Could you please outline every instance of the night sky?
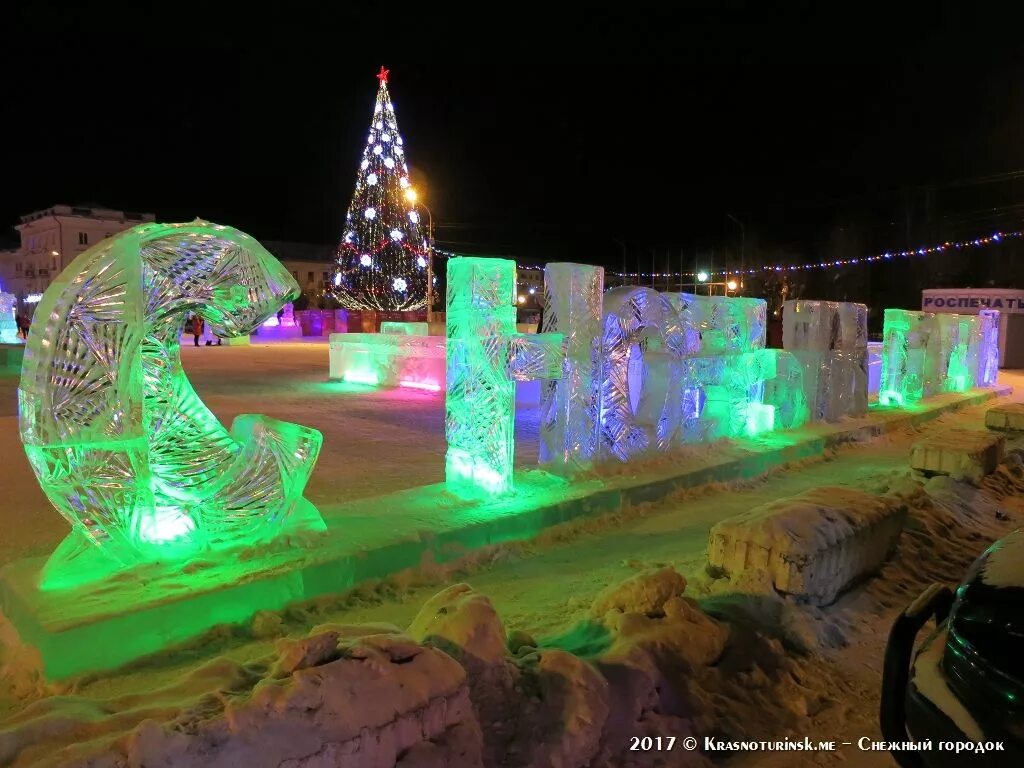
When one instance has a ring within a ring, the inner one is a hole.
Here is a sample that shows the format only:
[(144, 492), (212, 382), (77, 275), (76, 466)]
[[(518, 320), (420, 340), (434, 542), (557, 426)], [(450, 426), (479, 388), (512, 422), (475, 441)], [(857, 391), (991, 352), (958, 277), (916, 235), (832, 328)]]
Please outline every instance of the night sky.
[[(405, 13), (399, 4), (339, 4), (330, 15), (312, 15), (282, 3), (274, 16), (235, 15), (168, 4), (153, 10), (66, 11), (42, 2), (16, 12), (0, 54), (4, 99), (0, 217), (7, 227), (24, 213), (62, 201), (157, 212), (159, 220), (203, 218), (239, 227), (262, 239), (336, 243), (352, 189), (382, 63), (391, 70), (390, 88), (413, 174), (435, 215), (439, 245), (464, 252), (622, 264), (622, 240), (632, 261), (653, 248), (684, 255), (710, 249), (736, 254), (739, 228), (725, 214), (746, 222), (748, 260), (823, 256), (840, 232), (856, 231), (852, 247), (905, 247), (907, 238), (944, 235), (954, 218), (957, 233), (1020, 221), (1024, 184), (1005, 175), (1024, 169), (1024, 48), (1010, 3), (942, 4), (673, 3), (671, 12), (626, 2), (571, 12), (554, 10), (557, 4), (492, 6), (466, 15), (424, 2)], [(992, 174), (1009, 183), (962, 184)]]

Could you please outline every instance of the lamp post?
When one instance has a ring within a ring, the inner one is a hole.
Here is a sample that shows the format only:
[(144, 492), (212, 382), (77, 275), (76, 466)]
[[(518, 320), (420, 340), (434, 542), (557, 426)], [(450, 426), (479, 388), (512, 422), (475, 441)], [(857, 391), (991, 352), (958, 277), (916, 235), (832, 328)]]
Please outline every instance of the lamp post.
[(434, 297), (433, 278), (433, 263), (434, 245), (432, 212), (426, 204), (418, 201), (418, 195), (413, 187), (408, 187), (405, 193), (406, 199), (410, 202), (421, 207), (426, 211), (428, 218), (428, 233), (427, 278), (426, 299), (428, 324), (433, 322), (433, 301)]

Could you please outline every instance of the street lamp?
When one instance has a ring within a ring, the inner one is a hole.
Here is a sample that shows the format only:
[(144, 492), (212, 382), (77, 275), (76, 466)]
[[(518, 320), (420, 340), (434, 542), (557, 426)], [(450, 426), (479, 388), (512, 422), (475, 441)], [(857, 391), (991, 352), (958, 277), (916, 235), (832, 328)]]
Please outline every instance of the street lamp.
[(434, 249), (433, 222), (431, 210), (426, 204), (418, 201), (418, 194), (414, 188), (410, 186), (405, 191), (405, 196), (408, 202), (421, 207), (426, 211), (428, 218), (428, 239), (427, 274), (427, 290), (426, 294), (427, 312), (427, 321), (429, 325), (433, 320), (433, 299), (434, 295), (433, 284), (433, 257)]
[(697, 273), (696, 277), (699, 282), (706, 282), (709, 278), (709, 274), (705, 271), (702, 270)]

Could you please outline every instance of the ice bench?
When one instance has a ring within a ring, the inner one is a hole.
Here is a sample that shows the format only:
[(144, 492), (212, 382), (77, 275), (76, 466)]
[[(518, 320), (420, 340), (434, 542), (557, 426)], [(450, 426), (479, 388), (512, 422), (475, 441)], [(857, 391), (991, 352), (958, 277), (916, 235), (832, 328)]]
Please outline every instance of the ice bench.
[(1008, 403), (990, 408), (986, 413), (985, 424), (990, 429), (1010, 431), (1024, 431), (1024, 403)]
[(1003, 456), (1005, 438), (988, 432), (963, 429), (950, 429), (918, 441), (912, 445), (910, 463), (912, 469), (928, 474), (944, 474), (959, 480), (967, 480), (976, 484), (980, 483), (986, 475), (994, 472)]
[(719, 522), (711, 529), (707, 553), (709, 566), (727, 576), (739, 587), (766, 587), (816, 605), (828, 605), (846, 588), (879, 568), (889, 555), (902, 529), (906, 513), (906, 505), (896, 497), (881, 496), (843, 487), (825, 487), (811, 490), (790, 498), (773, 501)]

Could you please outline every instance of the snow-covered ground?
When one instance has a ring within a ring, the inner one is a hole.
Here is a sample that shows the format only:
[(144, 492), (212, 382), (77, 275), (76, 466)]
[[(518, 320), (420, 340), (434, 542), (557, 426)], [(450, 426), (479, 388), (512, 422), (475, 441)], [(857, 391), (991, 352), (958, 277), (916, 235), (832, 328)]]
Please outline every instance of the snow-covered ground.
[[(958, 581), (968, 563), (993, 540), (1024, 521), (1024, 466), (1012, 439), (1007, 460), (979, 489), (943, 478), (916, 479), (907, 466), (911, 443), (948, 426), (982, 429), (986, 404), (947, 415), (918, 429), (897, 431), (746, 483), (711, 487), (610, 517), (551, 528), (534, 541), (490, 548), (452, 566), (426, 568), (276, 614), (261, 614), (249, 628), (218, 628), (195, 642), (111, 674), (82, 677), (54, 687), (11, 673), (0, 679), (0, 765), (393, 765), (398, 755), (402, 765), (706, 765), (706, 759), (737, 766), (894, 765), (888, 755), (841, 746), (839, 754), (750, 753), (707, 757), (681, 747), (686, 736), (775, 740), (788, 735), (840, 742), (879, 737), (876, 721), (882, 654), (888, 628), (900, 609), (932, 581)], [(308, 494), (315, 504), (437, 482), (444, 474), (441, 397), (424, 393), (373, 392), (326, 382), (327, 346), (297, 345), (184, 349), (185, 364), (200, 395), (226, 424), (238, 413), (256, 412), (320, 428), (327, 444)], [(881, 573), (822, 609), (798, 605), (769, 592), (746, 594), (704, 571), (708, 532), (716, 520), (826, 484), (905, 498), (910, 513), (896, 552)], [(48, 552), (67, 531), (36, 486), (17, 439), (13, 380), (0, 379), (0, 471), (7, 498), (0, 516), (0, 561)], [(677, 736), (672, 752), (631, 752), (631, 736)], [(516, 449), (523, 465), (535, 461), (536, 445), (527, 416)], [(1007, 375), (1005, 382), (1024, 392), (1024, 376)]]

